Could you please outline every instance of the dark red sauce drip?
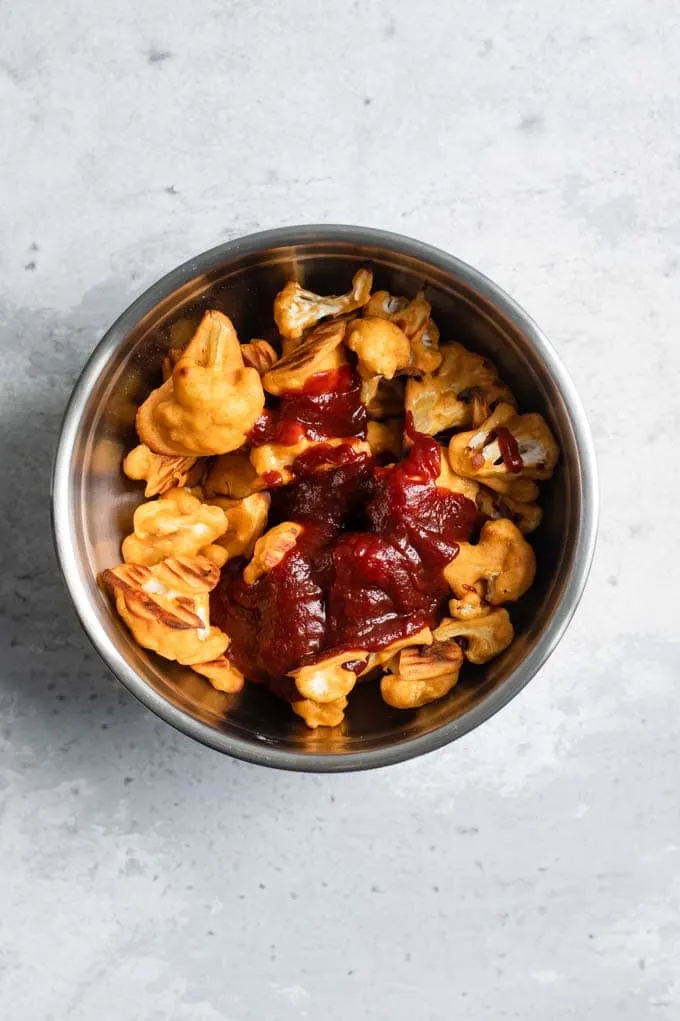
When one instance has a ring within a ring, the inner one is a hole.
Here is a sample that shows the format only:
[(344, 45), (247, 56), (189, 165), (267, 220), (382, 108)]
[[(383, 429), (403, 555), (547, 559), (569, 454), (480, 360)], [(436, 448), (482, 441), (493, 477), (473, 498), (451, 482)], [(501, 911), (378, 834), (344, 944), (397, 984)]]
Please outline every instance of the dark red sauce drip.
[[(290, 519), (305, 525), (295, 549), (251, 587), (242, 582), (243, 561), (230, 561), (223, 570), (221, 580), (211, 597), (212, 620), (232, 638), (228, 655), (249, 678), (268, 682), (278, 695), (293, 697), (294, 689), (280, 680), (289, 670), (342, 650), (357, 649), (376, 651), (437, 621), (448, 589), (441, 570), (458, 553), (458, 543), (469, 538), (478, 520), (474, 502), (437, 486), (441, 454), (436, 441), (415, 433), (412, 449), (403, 461), (389, 468), (378, 468), (367, 454), (359, 455), (349, 446), (311, 448), (295, 464), (296, 481), (273, 491), (269, 526)], [(330, 462), (335, 466), (319, 472), (315, 469)], [(357, 659), (350, 667), (360, 671), (362, 663)]]
[(249, 432), (249, 442), (256, 447), (268, 443), (294, 444), (304, 436), (316, 441), (330, 438), (351, 437), (365, 438), (367, 429), (367, 411), (360, 398), (361, 381), (349, 365), (338, 369), (313, 375), (306, 383), (303, 391), (283, 394), (277, 411), (266, 409)]
[(498, 441), (502, 459), (504, 464), (511, 473), (520, 473), (524, 467), (523, 462), (516, 439), (507, 427), (500, 426), (495, 429), (495, 437)]

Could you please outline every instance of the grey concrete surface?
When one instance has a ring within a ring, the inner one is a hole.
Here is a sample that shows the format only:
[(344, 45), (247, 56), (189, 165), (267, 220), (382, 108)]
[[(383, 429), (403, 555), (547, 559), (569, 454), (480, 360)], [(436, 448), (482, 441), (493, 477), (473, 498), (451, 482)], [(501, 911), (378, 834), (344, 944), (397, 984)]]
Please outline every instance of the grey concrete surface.
[[(680, 711), (676, 529), (680, 492), (675, 454), (679, 426), (680, 26), (672, 0), (626, 0), (310, 3), (126, 0), (110, 5), (79, 0), (23, 0), (2, 7), (0, 41), (1, 633), (0, 1015), (4, 1021), (298, 1021), (486, 1019), (634, 1021), (680, 1017)], [(281, 223), (320, 221), (358, 222), (394, 229), (442, 246), (482, 268), (531, 310), (566, 359), (590, 414), (600, 459), (603, 507), (599, 548), (587, 596), (565, 640), (538, 678), (500, 716), (456, 745), (415, 762), (370, 774), (324, 777), (279, 774), (220, 758), (160, 724), (112, 681), (77, 628), (51, 553), (48, 502), (50, 462), (60, 415), (83, 360), (108, 324), (137, 293), (176, 263), (225, 238)]]

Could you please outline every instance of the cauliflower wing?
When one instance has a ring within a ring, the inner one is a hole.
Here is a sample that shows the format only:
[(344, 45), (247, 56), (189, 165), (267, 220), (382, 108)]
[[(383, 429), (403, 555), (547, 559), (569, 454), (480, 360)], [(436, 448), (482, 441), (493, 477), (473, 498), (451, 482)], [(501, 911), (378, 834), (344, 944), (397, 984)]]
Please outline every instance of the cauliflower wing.
[(383, 649), (369, 654), (368, 661), (364, 673), (387, 664), (403, 649), (413, 646), (423, 646), (431, 644), (432, 640), (432, 633), (430, 628), (426, 627), (403, 639), (399, 639), (387, 646)]
[(265, 482), (258, 474), (247, 452), (240, 450), (221, 455), (216, 458), (205, 479), (204, 486), (207, 497), (224, 496), (233, 499), (241, 499), (261, 491), (266, 488)]
[(478, 508), (483, 515), (490, 519), (506, 518), (512, 521), (524, 535), (529, 534), (535, 530), (541, 522), (543, 514), (542, 510), (537, 503), (529, 502), (521, 502), (507, 495), (500, 494), (479, 484), (476, 500)]
[(219, 311), (205, 312), (197, 331), (175, 366), (171, 377), (149, 396), (138, 410), (136, 422), (139, 437), (153, 452), (168, 455), (195, 456), (221, 454), (240, 448), (264, 407), (264, 393), (257, 369), (244, 366), (240, 345), (231, 321)]
[(414, 647), (403, 649), (399, 654), (397, 662), (390, 666), (390, 672), (386, 673), (381, 680), (380, 687), (382, 698), (387, 704), (399, 709), (416, 709), (446, 695), (456, 684), (464, 657), (461, 647), (454, 641), (435, 641), (431, 645), (424, 647)]
[(343, 342), (347, 327), (346, 321), (331, 321), (316, 328), (310, 333), (293, 349), (282, 357), (262, 378), (262, 384), (269, 393), (277, 395), (301, 391), (312, 376), (337, 369), (347, 362)]
[(133, 533), (125, 538), (122, 544), (122, 555), (125, 563), (152, 566), (170, 557), (183, 558), (201, 555), (219, 566), (225, 562), (226, 554), (223, 548), (212, 544), (226, 531), (228, 524), (224, 511), (218, 507), (208, 505), (182, 487), (167, 491), (156, 500), (141, 504), (135, 511), (133, 519)]
[(552, 476), (559, 454), (558, 447), (549, 427), (540, 414), (519, 415), (513, 406), (505, 402), (499, 404), (491, 415), (477, 428), (453, 436), (449, 445), (449, 458), (452, 468), (460, 475), (477, 479), (489, 487), (520, 502), (527, 503), (535, 499), (538, 491), (534, 481), (548, 479)]
[(346, 651), (328, 657), (310, 665), (300, 667), (288, 673), (293, 679), (300, 694), (304, 698), (322, 704), (337, 702), (347, 696), (355, 686), (357, 677), (367, 667), (369, 656), (366, 651)]
[(205, 462), (201, 459), (171, 455), (154, 454), (145, 444), (140, 444), (127, 454), (123, 462), (123, 470), (127, 477), (133, 480), (146, 482), (145, 497), (150, 498), (176, 487), (192, 486), (199, 482), (204, 472)]
[(170, 558), (152, 566), (126, 564), (104, 571), (101, 577), (102, 584), (113, 594), (117, 610), (139, 645), (184, 665), (209, 662), (222, 656), (229, 644), (227, 635), (209, 624), (209, 593), (219, 581), (219, 568), (204, 557), (192, 558)]
[(461, 494), (474, 502), (477, 496), (479, 485), (473, 480), (467, 479), (455, 473), (452, 469), (450, 465), (446, 448), (440, 446), (441, 459), (440, 464), (440, 472), (436, 480), (437, 486), (455, 493)]
[(484, 601), (484, 583), (478, 582), (473, 586), (469, 586), (469, 590), (460, 598), (452, 598), (449, 602), (449, 611), (452, 617), (458, 620), (468, 620), (486, 615), (492, 611), (491, 607)]
[(264, 574), (273, 570), (295, 546), (300, 535), (304, 530), (302, 525), (294, 522), (282, 522), (266, 532), (256, 541), (252, 558), (243, 571), (243, 578), (247, 585), (252, 585)]
[(431, 435), (450, 428), (477, 425), (490, 414), (490, 407), (501, 401), (514, 405), (514, 399), (508, 387), (500, 381), (493, 365), (483, 357), (472, 353), (458, 343), (448, 343), (440, 347), (441, 363), (436, 371), (419, 379), (412, 378), (407, 381), (405, 399), (406, 410), (412, 414), (415, 431)]
[(271, 500), (269, 493), (255, 493), (241, 499), (231, 499), (223, 497), (215, 497), (208, 501), (211, 505), (219, 507), (225, 512), (227, 519), (227, 531), (215, 542), (226, 550), (227, 559), (239, 556), (251, 557), (256, 542), (265, 531)]
[(444, 577), (458, 599), (464, 598), (479, 581), (486, 582), (485, 595), (486, 601), (494, 605), (517, 600), (526, 592), (533, 582), (535, 573), (535, 555), (533, 550), (513, 523), (505, 518), (484, 523), (477, 544), (461, 543), (457, 555), (444, 570)]
[(434, 633), (435, 641), (460, 641), (465, 658), (475, 664), (483, 664), (500, 654), (510, 645), (514, 637), (514, 629), (508, 612), (503, 608), (495, 608), (486, 614), (465, 620), (444, 618)]
[(265, 340), (261, 339), (255, 339), (241, 346), (241, 352), (245, 366), (256, 368), (261, 377), (273, 366), (278, 359), (279, 355), (271, 344)]
[(320, 726), (334, 727), (340, 725), (344, 719), (344, 712), (347, 706), (347, 698), (341, 698), (334, 702), (319, 703), (309, 699), (298, 700), (291, 703), (291, 708), (305, 723), (309, 728), (314, 729)]
[(411, 348), (408, 337), (397, 325), (387, 319), (376, 317), (366, 317), (352, 321), (348, 326), (345, 341), (347, 345), (357, 356), (359, 374), (363, 380), (368, 381), (377, 375), (390, 380), (401, 370), (409, 367), (411, 359)]
[(322, 296), (303, 288), (295, 281), (289, 281), (277, 295), (274, 302), (274, 319), (280, 334), (286, 341), (298, 341), (306, 330), (325, 318), (345, 314), (361, 308), (369, 300), (373, 277), (371, 270), (361, 269), (353, 276), (352, 287), (349, 293), (337, 296)]
[(410, 301), (401, 297), (395, 297), (385, 291), (378, 291), (372, 295), (364, 310), (364, 316), (378, 317), (391, 321), (403, 331), (408, 338), (411, 350), (409, 365), (409, 371), (417, 375), (435, 371), (441, 363), (441, 355), (438, 350), (439, 342), (439, 331), (431, 316), (431, 307), (425, 298), (424, 293), (420, 292)]
[(243, 688), (245, 681), (244, 675), (236, 668), (226, 656), (223, 655), (211, 661), (191, 665), (194, 671), (206, 677), (215, 689), (226, 693), (233, 694), (239, 692)]

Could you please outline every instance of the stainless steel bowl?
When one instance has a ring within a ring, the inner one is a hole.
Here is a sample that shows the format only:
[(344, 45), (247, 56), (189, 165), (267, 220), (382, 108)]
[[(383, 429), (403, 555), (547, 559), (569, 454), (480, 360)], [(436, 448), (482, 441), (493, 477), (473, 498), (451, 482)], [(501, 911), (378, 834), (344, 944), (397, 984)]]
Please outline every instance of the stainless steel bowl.
[[(528, 683), (558, 643), (580, 599), (594, 550), (597, 518), (597, 480), (593, 446), (584, 412), (567, 372), (548, 341), (528, 315), (499, 288), (472, 267), (441, 251), (405, 237), (377, 230), (346, 226), (300, 226), (263, 232), (215, 248), (180, 266), (151, 287), (122, 314), (94, 351), (75, 388), (64, 418), (53, 474), (53, 522), (59, 560), (79, 617), (93, 644), (116, 676), (151, 710), (184, 733), (220, 751), (256, 763), (295, 770), (336, 771), (383, 766), (435, 749), (470, 731), (498, 711)], [(322, 294), (344, 291), (357, 267), (368, 263), (374, 268), (376, 286), (411, 296), (424, 286), (444, 340), (455, 338), (492, 359), (513, 388), (522, 409), (542, 412), (550, 422), (563, 452), (554, 479), (543, 487), (544, 523), (533, 537), (539, 566), (535, 585), (512, 611), (518, 638), (502, 656), (483, 667), (473, 668), (447, 698), (414, 712), (395, 711), (381, 702), (376, 684), (359, 685), (352, 696), (346, 724), (342, 729), (309, 731), (286, 707), (259, 686), (249, 685), (237, 697), (217, 693), (202, 677), (138, 648), (97, 585), (98, 573), (120, 561), (120, 544), (142, 492), (123, 476), (120, 459), (136, 440), (133, 426), (136, 407), (158, 381), (161, 357), (169, 345), (170, 330), (180, 319), (195, 318), (207, 307), (223, 309), (232, 317), (242, 338), (258, 336), (271, 325), (272, 299), (286, 280), (295, 277)]]

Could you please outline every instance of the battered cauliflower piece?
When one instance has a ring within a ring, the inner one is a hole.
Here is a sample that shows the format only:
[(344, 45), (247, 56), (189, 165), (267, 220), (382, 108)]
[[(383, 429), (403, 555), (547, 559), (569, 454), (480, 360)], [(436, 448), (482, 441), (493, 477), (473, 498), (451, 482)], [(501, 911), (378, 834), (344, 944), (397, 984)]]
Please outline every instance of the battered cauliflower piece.
[(243, 578), (247, 585), (252, 585), (263, 575), (273, 570), (295, 546), (300, 535), (304, 530), (302, 525), (294, 522), (283, 522), (269, 530), (256, 541), (252, 559), (243, 572)]
[(209, 623), (209, 593), (219, 581), (220, 569), (204, 557), (198, 556), (191, 558), (170, 558), (152, 566), (126, 564), (104, 571), (101, 577), (102, 584), (112, 592), (118, 612), (129, 628), (138, 644), (157, 653), (167, 659), (186, 665), (209, 662), (219, 659), (229, 645), (229, 637)]
[(256, 368), (261, 377), (275, 364), (279, 357), (278, 353), (270, 343), (262, 339), (255, 339), (246, 344), (241, 346), (241, 352), (245, 366)]
[(460, 598), (452, 598), (449, 602), (449, 611), (452, 617), (458, 620), (468, 620), (486, 615), (493, 612), (490, 606), (484, 602), (484, 583), (478, 582), (474, 586), (470, 586), (468, 591)]
[[(449, 459), (452, 467), (458, 474), (481, 481), (487, 486), (520, 502), (526, 503), (535, 500), (538, 490), (533, 480), (546, 480), (552, 476), (559, 454), (556, 442), (545, 420), (538, 414), (518, 415), (514, 406), (502, 402), (479, 427), (453, 436), (449, 445)], [(511, 456), (514, 452), (517, 461)]]
[(461, 543), (457, 555), (444, 570), (444, 576), (458, 600), (462, 598), (480, 581), (486, 582), (485, 599), (494, 606), (519, 599), (532, 584), (535, 574), (535, 555), (533, 550), (513, 523), (505, 518), (484, 523), (477, 544)]
[(274, 319), (281, 336), (287, 341), (298, 341), (306, 330), (326, 317), (342, 315), (357, 310), (366, 304), (369, 300), (373, 277), (371, 270), (361, 269), (353, 276), (351, 292), (338, 296), (323, 296), (302, 288), (296, 281), (289, 281), (277, 295), (274, 302)]
[(399, 327), (406, 335), (409, 340), (411, 351), (409, 370), (418, 375), (435, 371), (441, 363), (441, 356), (438, 349), (439, 341), (439, 331), (431, 316), (431, 306), (426, 300), (423, 292), (419, 292), (411, 302), (404, 298), (392, 296), (386, 291), (374, 292), (364, 310), (364, 316), (374, 316), (389, 320)]
[(430, 628), (426, 627), (406, 638), (397, 640), (378, 652), (373, 652), (369, 654), (367, 665), (363, 673), (365, 673), (376, 668), (387, 664), (394, 659), (401, 650), (413, 646), (423, 646), (431, 644), (433, 640)]
[(215, 689), (226, 693), (233, 694), (239, 692), (243, 688), (245, 681), (244, 675), (236, 668), (226, 656), (223, 655), (213, 661), (197, 664), (193, 664), (192, 669), (207, 678)]
[(191, 486), (199, 482), (204, 472), (205, 462), (201, 459), (171, 455), (154, 454), (145, 444), (139, 444), (123, 460), (123, 470), (127, 477), (136, 481), (146, 480), (145, 497), (149, 498), (163, 493), (170, 489), (177, 487)]
[[(294, 479), (294, 463), (298, 456), (311, 448), (323, 446), (333, 448), (344, 446), (350, 447), (358, 454), (371, 454), (371, 448), (368, 442), (355, 438), (331, 438), (320, 441), (303, 436), (297, 443), (290, 445), (272, 443), (254, 447), (250, 453), (250, 460), (257, 474), (269, 481), (270, 486), (287, 484)], [(333, 467), (333, 464), (325, 465), (321, 463), (316, 466), (315, 471), (321, 471), (328, 467)]]
[(446, 448), (440, 445), (441, 459), (441, 463), (440, 472), (436, 480), (436, 485), (452, 492), (461, 494), (474, 502), (476, 501), (479, 485), (475, 481), (464, 478), (453, 471), (450, 465)]
[(366, 317), (352, 321), (348, 326), (345, 341), (350, 350), (357, 354), (359, 374), (363, 380), (370, 380), (377, 375), (389, 380), (399, 371), (409, 367), (411, 356), (411, 348), (408, 337), (399, 327), (389, 320), (376, 317)]
[(337, 369), (347, 363), (343, 342), (347, 326), (346, 321), (337, 322), (333, 321), (316, 328), (288, 353), (283, 356), (262, 378), (262, 384), (269, 393), (276, 395), (301, 391), (312, 376)]
[(344, 712), (347, 706), (347, 698), (341, 698), (333, 702), (319, 703), (309, 699), (302, 699), (291, 703), (291, 710), (301, 717), (309, 728), (314, 729), (320, 726), (334, 727), (340, 725), (344, 719)]
[(403, 447), (403, 422), (397, 418), (384, 422), (369, 421), (367, 428), (367, 442), (374, 456), (389, 455), (397, 459), (401, 456)]
[(381, 680), (380, 689), (384, 701), (395, 708), (402, 709), (416, 709), (446, 695), (456, 684), (464, 657), (462, 649), (456, 642), (440, 641), (435, 640), (429, 647), (406, 648), (399, 653), (398, 662), (389, 668), (395, 672), (386, 673)]
[(265, 531), (271, 499), (268, 493), (256, 493), (241, 499), (233, 499), (217, 497), (208, 501), (211, 505), (219, 507), (225, 512), (227, 519), (227, 531), (215, 542), (226, 550), (227, 559), (239, 556), (251, 557), (256, 542)]
[(213, 545), (218, 538), (224, 534), (228, 527), (227, 517), (221, 508), (207, 505), (183, 488), (177, 488), (169, 491), (154, 501), (141, 504), (135, 511), (133, 519), (133, 533), (125, 538), (121, 546), (124, 563), (151, 566), (171, 557), (190, 558), (200, 554), (220, 567), (226, 560), (226, 554), (222, 547)]
[(507, 495), (502, 495), (480, 484), (476, 498), (476, 503), (481, 513), (486, 517), (491, 519), (506, 518), (511, 520), (524, 535), (529, 534), (535, 530), (541, 522), (543, 514), (541, 507), (536, 503), (523, 503)]
[(465, 620), (444, 618), (434, 633), (435, 640), (446, 642), (460, 640), (465, 657), (472, 663), (477, 664), (485, 663), (498, 655), (510, 645), (514, 637), (514, 629), (508, 612), (503, 608), (495, 608), (484, 615)]
[(299, 667), (289, 673), (295, 682), (297, 689), (304, 698), (323, 704), (336, 702), (346, 697), (355, 686), (358, 675), (366, 669), (369, 657), (367, 651), (346, 651), (326, 658), (311, 665)]
[(231, 321), (219, 311), (205, 312), (197, 331), (175, 366), (171, 377), (149, 396), (138, 410), (136, 424), (139, 437), (154, 453), (187, 456), (199, 456), (225, 453), (239, 448), (264, 408), (264, 394), (259, 374), (255, 368), (244, 367), (240, 345)]
[(406, 386), (405, 403), (406, 410), (412, 414), (415, 431), (431, 435), (450, 428), (477, 425), (490, 414), (490, 407), (501, 401), (514, 405), (514, 399), (508, 387), (500, 381), (493, 365), (484, 358), (469, 351), (460, 344), (450, 343), (440, 346), (441, 364), (435, 372), (420, 379), (409, 379)]
[(239, 450), (219, 456), (214, 462), (205, 479), (204, 486), (207, 497), (224, 496), (233, 499), (241, 499), (266, 488), (265, 482), (258, 474), (247, 452)]

